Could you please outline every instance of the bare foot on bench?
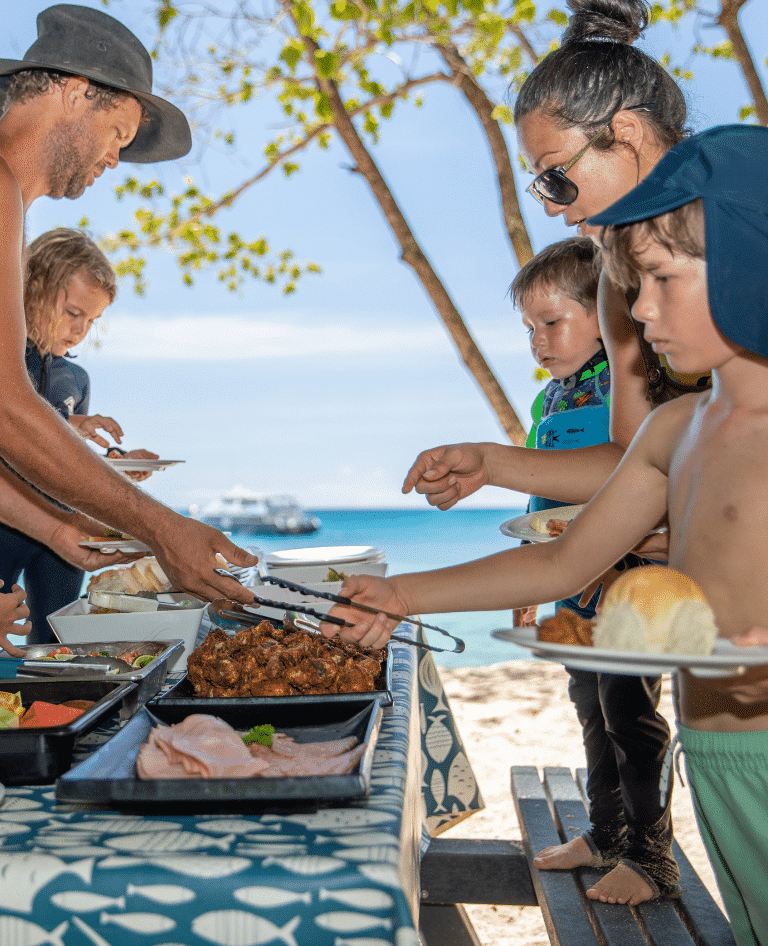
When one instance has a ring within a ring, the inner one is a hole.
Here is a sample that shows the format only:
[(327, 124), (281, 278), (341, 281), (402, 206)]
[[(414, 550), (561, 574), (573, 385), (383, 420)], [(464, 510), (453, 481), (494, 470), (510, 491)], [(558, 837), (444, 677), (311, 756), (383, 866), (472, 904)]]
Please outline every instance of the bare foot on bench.
[(543, 870), (568, 870), (583, 866), (596, 867), (601, 867), (603, 863), (600, 854), (593, 853), (584, 838), (579, 836), (566, 843), (545, 848), (534, 857), (535, 866)]
[(639, 874), (626, 864), (620, 863), (614, 868), (597, 883), (585, 892), (588, 898), (606, 903), (637, 905), (643, 902), (653, 899), (659, 895), (658, 889), (654, 890)]

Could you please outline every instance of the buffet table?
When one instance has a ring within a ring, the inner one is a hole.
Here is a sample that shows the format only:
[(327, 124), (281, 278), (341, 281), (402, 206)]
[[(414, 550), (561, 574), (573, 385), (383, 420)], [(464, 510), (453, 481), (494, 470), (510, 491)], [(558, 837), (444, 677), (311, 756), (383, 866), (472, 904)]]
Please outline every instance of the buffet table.
[[(189, 814), (158, 814), (148, 810), (126, 813), (56, 803), (53, 785), (8, 788), (0, 812), (0, 943), (4, 946), (134, 946), (139, 942), (161, 946), (257, 946), (279, 941), (289, 946), (387, 946), (418, 946), (419, 859), (430, 833), (483, 806), (470, 767), (456, 734), (431, 655), (401, 644), (393, 644), (393, 705), (385, 708), (373, 762), (370, 796), (344, 805), (256, 812), (244, 810)], [(103, 730), (87, 738), (93, 744), (106, 737)]]

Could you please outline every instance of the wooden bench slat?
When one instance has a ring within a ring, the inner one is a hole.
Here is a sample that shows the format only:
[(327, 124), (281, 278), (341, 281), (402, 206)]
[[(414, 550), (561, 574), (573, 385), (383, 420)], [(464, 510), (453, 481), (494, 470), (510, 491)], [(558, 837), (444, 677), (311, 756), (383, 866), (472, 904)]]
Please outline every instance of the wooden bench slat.
[[(590, 827), (589, 817), (582, 793), (570, 770), (560, 767), (545, 767), (543, 775), (544, 785), (554, 811), (556, 825), (561, 836), (567, 840), (579, 836)], [(629, 906), (603, 903), (598, 900), (589, 900), (589, 904), (584, 908), (592, 911), (594, 923), (608, 946), (647, 946), (646, 930), (638, 926), (636, 916)], [(662, 901), (657, 904), (652, 921), (653, 928), (658, 920), (669, 932), (667, 946), (691, 946), (690, 937), (677, 912), (669, 901)], [(581, 868), (577, 872), (584, 892), (595, 884), (605, 875), (605, 871)]]
[(539, 871), (533, 863), (533, 857), (544, 847), (562, 842), (553, 823), (544, 790), (535, 767), (522, 766), (511, 769), (512, 789), (532, 879), (550, 940), (556, 946), (601, 946), (589, 921), (575, 877), (571, 872)]
[[(645, 943), (649, 940), (662, 946), (691, 946), (691, 937), (672, 900), (661, 900), (634, 908), (643, 921), (643, 927), (637, 927), (633, 908), (591, 901), (596, 923), (610, 945), (623, 946), (628, 934), (624, 931), (623, 922), (629, 923), (636, 929), (632, 942)], [(561, 834), (566, 837), (577, 836), (589, 829), (590, 822), (582, 791), (569, 770), (558, 767), (545, 767), (544, 772), (544, 782), (555, 810), (556, 822)], [(585, 890), (597, 883), (604, 874), (596, 870), (581, 869), (579, 873)], [(613, 930), (619, 914), (626, 914), (614, 934)]]
[(736, 946), (736, 942), (727, 919), (676, 841), (673, 840), (672, 851), (680, 869), (680, 882), (682, 890), (681, 905), (685, 912), (686, 922), (691, 929), (694, 940), (698, 943), (705, 943), (709, 946)]
[[(685, 925), (696, 943), (708, 946), (737, 946), (729, 922), (677, 842), (673, 838), (672, 851), (680, 870), (681, 898), (675, 903)], [(581, 767), (577, 772), (577, 781), (582, 792), (586, 797), (587, 770)]]
[[(736, 941), (727, 918), (715, 901), (704, 883), (678, 843), (672, 839), (672, 852), (680, 870), (681, 897), (674, 904), (695, 943), (708, 946), (736, 946)], [(576, 778), (580, 789), (586, 798), (587, 791), (587, 769), (577, 769)], [(662, 935), (660, 942), (664, 946), (664, 939)], [(645, 910), (647, 904), (638, 909)], [(651, 931), (649, 935), (657, 935)]]

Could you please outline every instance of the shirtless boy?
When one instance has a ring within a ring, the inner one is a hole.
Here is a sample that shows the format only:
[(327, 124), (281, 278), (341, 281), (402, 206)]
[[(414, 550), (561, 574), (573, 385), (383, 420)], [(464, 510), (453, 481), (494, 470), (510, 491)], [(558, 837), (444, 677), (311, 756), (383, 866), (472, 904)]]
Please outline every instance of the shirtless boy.
[[(713, 372), (712, 391), (683, 396), (656, 409), (645, 421), (614, 474), (558, 540), (505, 551), (485, 559), (435, 571), (380, 578), (352, 576), (341, 591), (355, 600), (402, 614), (516, 608), (576, 593), (638, 543), (667, 512), (670, 531), (669, 564), (700, 583), (714, 611), (721, 635), (744, 645), (768, 642), (768, 505), (764, 500), (768, 479), (768, 212), (768, 129), (755, 126), (724, 126), (699, 134), (674, 147), (639, 186), (589, 223), (611, 226), (605, 236), (611, 273), (640, 288), (632, 313), (644, 326), (645, 338), (681, 373)], [(679, 725), (698, 817), (739, 946), (768, 946), (768, 858), (764, 849), (768, 819), (768, 667), (734, 677), (702, 680), (680, 672)], [(383, 646), (395, 622), (338, 605), (332, 612), (355, 622), (343, 635), (367, 646)], [(634, 891), (605, 898), (610, 902), (636, 903), (646, 898)]]

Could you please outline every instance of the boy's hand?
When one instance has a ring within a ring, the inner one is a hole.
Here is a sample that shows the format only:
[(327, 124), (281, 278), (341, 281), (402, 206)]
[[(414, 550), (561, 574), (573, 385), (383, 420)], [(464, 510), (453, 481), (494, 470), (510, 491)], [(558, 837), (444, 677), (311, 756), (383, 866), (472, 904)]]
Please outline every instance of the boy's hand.
[[(768, 666), (755, 666), (749, 668), (742, 674), (721, 678), (699, 678), (699, 683), (722, 694), (727, 698), (744, 705), (749, 706), (768, 703)], [(743, 633), (732, 638), (732, 642), (738, 646), (768, 646), (768, 629), (761, 627), (754, 627)]]
[(732, 641), (736, 646), (768, 646), (768, 629), (761, 627), (753, 627), (746, 632), (733, 638)]
[[(30, 612), (25, 603), (26, 593), (18, 585), (14, 585), (11, 592), (0, 594), (0, 645), (11, 657), (24, 657), (24, 652), (10, 643), (7, 634), (26, 636), (32, 629), (31, 621), (26, 620), (23, 625), (16, 625), (15, 621), (28, 618)], [(4, 583), (0, 579), (0, 588)]]
[(534, 627), (537, 623), (537, 606), (530, 606), (513, 610), (513, 627)]
[(441, 446), (424, 451), (417, 457), (404, 482), (401, 492), (406, 493), (415, 488), (417, 492), (426, 495), (428, 503), (445, 511), (490, 482), (481, 445), (468, 443), (453, 445)]
[(122, 442), (123, 432), (121, 427), (113, 418), (100, 415), (93, 415), (89, 416), (72, 414), (69, 418), (69, 424), (85, 439), (91, 440), (103, 448), (107, 448), (111, 445), (105, 438), (95, 432), (99, 429), (105, 430), (118, 444)]
[[(369, 648), (380, 648), (386, 645), (399, 622), (380, 614), (372, 614), (344, 605), (335, 605), (328, 613), (353, 623), (355, 627), (342, 627), (327, 623), (321, 623), (321, 632), (328, 637), (338, 636), (343, 640)], [(405, 616), (406, 606), (397, 594), (392, 580), (368, 575), (353, 575), (344, 581), (340, 594), (360, 603)]]

